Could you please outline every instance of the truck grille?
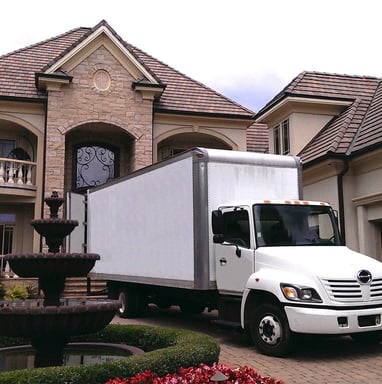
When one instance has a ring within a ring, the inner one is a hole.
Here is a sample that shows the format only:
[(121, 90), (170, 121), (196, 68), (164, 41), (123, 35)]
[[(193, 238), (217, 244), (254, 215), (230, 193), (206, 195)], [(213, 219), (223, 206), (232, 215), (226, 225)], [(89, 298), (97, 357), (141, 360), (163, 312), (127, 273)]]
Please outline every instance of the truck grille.
[(361, 285), (356, 279), (321, 279), (322, 282), (331, 300), (343, 302), (358, 302), (377, 301), (382, 300), (382, 278), (374, 278), (370, 284)]

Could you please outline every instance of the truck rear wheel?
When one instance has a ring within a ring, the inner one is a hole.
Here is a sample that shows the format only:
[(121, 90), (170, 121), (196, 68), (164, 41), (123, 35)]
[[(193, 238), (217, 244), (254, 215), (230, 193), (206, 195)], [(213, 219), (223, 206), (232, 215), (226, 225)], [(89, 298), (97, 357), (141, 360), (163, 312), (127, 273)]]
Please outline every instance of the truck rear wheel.
[(118, 298), (121, 304), (119, 311), (119, 316), (122, 318), (129, 318), (138, 317), (144, 315), (146, 311), (147, 307), (147, 303), (144, 296), (135, 290), (131, 289), (122, 288), (119, 292)]
[(284, 311), (274, 304), (261, 304), (254, 311), (250, 324), (250, 328), (251, 336), (256, 348), (263, 354), (278, 357), (286, 355), (290, 350), (293, 344), (294, 336), (289, 327), (287, 319)]

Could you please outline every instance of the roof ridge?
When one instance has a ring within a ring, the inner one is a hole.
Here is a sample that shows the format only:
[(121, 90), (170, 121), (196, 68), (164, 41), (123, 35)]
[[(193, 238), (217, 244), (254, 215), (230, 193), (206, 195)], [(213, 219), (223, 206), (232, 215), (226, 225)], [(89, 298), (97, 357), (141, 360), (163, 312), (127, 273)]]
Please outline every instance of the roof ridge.
[(328, 153), (331, 152), (335, 153), (339, 146), (347, 130), (347, 128), (352, 120), (356, 112), (361, 101), (361, 98), (357, 97), (349, 108), (344, 115), (344, 120), (340, 127), (338, 131), (337, 138), (338, 136), (339, 140), (334, 140), (332, 145), (329, 146)]
[(381, 80), (381, 77), (368, 75), (354, 75), (343, 73), (330, 72), (320, 71), (304, 71), (303, 74), (320, 75), (322, 75), (326, 77), (330, 76), (333, 77), (340, 77), (344, 78), (344, 77), (356, 79), (366, 79)]
[(347, 155), (350, 155), (355, 144), (361, 132), (366, 118), (368, 114), (371, 107), (372, 107), (373, 101), (377, 93), (379, 88), (381, 85), (382, 80), (380, 80), (377, 87), (375, 88), (373, 96), (372, 96), (367, 108), (367, 109), (363, 115), (363, 116), (362, 120), (357, 129), (356, 133), (355, 133), (351, 143), (350, 144), (348, 149), (346, 152)]

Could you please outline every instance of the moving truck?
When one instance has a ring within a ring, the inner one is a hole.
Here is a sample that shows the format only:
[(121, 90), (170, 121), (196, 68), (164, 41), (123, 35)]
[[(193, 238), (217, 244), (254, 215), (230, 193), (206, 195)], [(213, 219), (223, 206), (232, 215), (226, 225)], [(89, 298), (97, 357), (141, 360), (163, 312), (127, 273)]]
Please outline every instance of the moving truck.
[(333, 208), (326, 202), (302, 201), (301, 166), (298, 157), (200, 148), (196, 148), (88, 191), (87, 197), (87, 235), (88, 251), (101, 254), (89, 277), (106, 280), (110, 298), (119, 298), (121, 302), (120, 317), (135, 317), (143, 315), (150, 302), (164, 309), (176, 304), (186, 314), (200, 313), (206, 309), (218, 311), (217, 323), (228, 326), (238, 326), (248, 331), (259, 352), (274, 356), (283, 356), (292, 348), (299, 334), (351, 335), (356, 341), (377, 342), (381, 339), (382, 291), (382, 262), (355, 252), (342, 245)]

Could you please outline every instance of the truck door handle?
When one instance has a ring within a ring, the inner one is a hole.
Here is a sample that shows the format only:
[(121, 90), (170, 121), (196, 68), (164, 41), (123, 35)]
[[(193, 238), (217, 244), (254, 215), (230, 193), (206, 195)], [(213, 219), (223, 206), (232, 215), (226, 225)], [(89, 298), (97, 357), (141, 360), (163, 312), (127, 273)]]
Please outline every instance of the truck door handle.
[(220, 262), (220, 266), (225, 266), (227, 262), (228, 261), (224, 258), (222, 258), (218, 261)]

